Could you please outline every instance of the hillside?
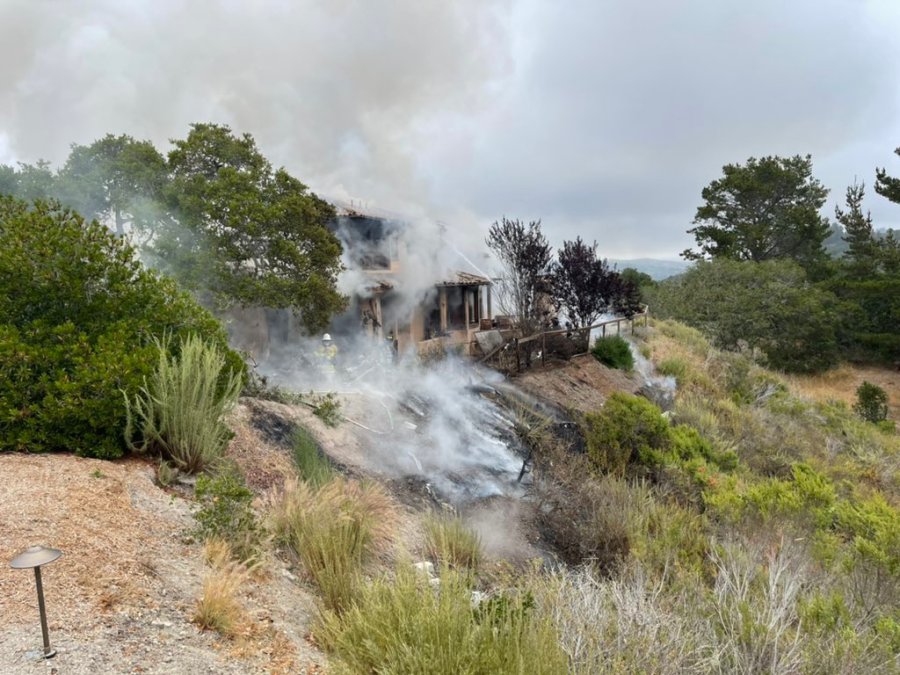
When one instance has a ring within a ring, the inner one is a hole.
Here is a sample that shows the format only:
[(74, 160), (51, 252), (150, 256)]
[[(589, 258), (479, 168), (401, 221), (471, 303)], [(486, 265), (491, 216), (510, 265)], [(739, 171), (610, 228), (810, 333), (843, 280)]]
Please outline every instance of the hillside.
[[(533, 598), (534, 607), (520, 616), (541, 672), (724, 672), (777, 657), (778, 672), (897, 672), (896, 578), (899, 439), (854, 420), (847, 407), (828, 401), (849, 397), (861, 378), (883, 383), (896, 405), (896, 376), (889, 370), (843, 368), (826, 378), (783, 378), (711, 348), (697, 332), (669, 322), (656, 322), (636, 339), (638, 349), (679, 383), (674, 410), (661, 427), (679, 450), (661, 444), (598, 472), (594, 432), (604, 428), (601, 416), (590, 422), (585, 455), (575, 453), (539, 420), (544, 407), (522, 407), (530, 395), (575, 417), (618, 406), (618, 421), (636, 412), (631, 395), (641, 387), (642, 375), (611, 371), (586, 356), (507, 380), (449, 362), (414, 378), (398, 370), (390, 396), (372, 382), (338, 397), (340, 421), (330, 427), (311, 404), (244, 398), (227, 419), (235, 434), (225, 455), (237, 464), (254, 495), (253, 508), (269, 529), (259, 569), (244, 579), (235, 594), (242, 608), (238, 628), (226, 634), (200, 629), (193, 620), (205, 576), (215, 574), (197, 537), (192, 480), (163, 488), (155, 480), (155, 466), (142, 457), (107, 462), (62, 455), (1, 454), (0, 522), (5, 523), (0, 553), (8, 558), (35, 541), (60, 548), (65, 556), (44, 571), (52, 643), (60, 652), (50, 664), (64, 672), (320, 672), (367, 672), (353, 641), (343, 642), (343, 631), (372, 630), (379, 602), (411, 602), (409, 612), (426, 612), (430, 596), (403, 575), (409, 561), (435, 563), (425, 575), (453, 596), (461, 582), (467, 607), (474, 598)], [(345, 509), (372, 508), (378, 523), (351, 596), (359, 613), (333, 613), (328, 587), (277, 522), (302, 503), (306, 489), (326, 511), (340, 490)], [(0, 568), (1, 665), (17, 672), (45, 672), (47, 664), (26, 661), (24, 654), (41, 643), (30, 573)], [(464, 530), (478, 534), (479, 563), (438, 571), (452, 549), (434, 549), (432, 513), (458, 513)], [(444, 626), (445, 617), (425, 613), (401, 630), (379, 619), (385, 644), (364, 658), (391, 662), (393, 629), (422, 656), (432, 648), (415, 626)], [(305, 429), (331, 465), (327, 477), (314, 479), (309, 456), (298, 455), (297, 428)], [(533, 470), (520, 485), (514, 478), (528, 448), (535, 454)], [(476, 620), (465, 644), (481, 644)], [(644, 430), (628, 426), (624, 438), (639, 438)], [(418, 667), (397, 666), (397, 672), (421, 672)], [(640, 414), (663, 420), (651, 407)]]

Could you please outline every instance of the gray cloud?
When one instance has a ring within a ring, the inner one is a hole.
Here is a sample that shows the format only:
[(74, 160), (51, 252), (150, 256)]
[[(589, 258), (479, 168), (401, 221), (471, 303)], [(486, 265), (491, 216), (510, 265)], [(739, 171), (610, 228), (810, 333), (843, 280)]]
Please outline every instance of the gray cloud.
[[(437, 216), (460, 225), (462, 236), (480, 246), (480, 233), (501, 214), (541, 219), (555, 240), (580, 234), (601, 240), (604, 255), (674, 255), (690, 243), (685, 234), (703, 186), (719, 175), (722, 164), (765, 154), (813, 153), (816, 172), (838, 199), (855, 175), (871, 184), (875, 165), (900, 173), (891, 149), (899, 144), (896, 36), (900, 12), (890, 0), (714, 0), (619, 2), (511, 0), (465, 0), (461, 2), (332, 0), (280, 1), (0, 0), (0, 160), (64, 159), (70, 142), (87, 143), (111, 131), (152, 139), (163, 150), (169, 137), (183, 137), (192, 121), (217, 121), (254, 134), (265, 153), (325, 194), (366, 199), (385, 208)], [(897, 226), (900, 209), (872, 196), (870, 205), (879, 224)]]

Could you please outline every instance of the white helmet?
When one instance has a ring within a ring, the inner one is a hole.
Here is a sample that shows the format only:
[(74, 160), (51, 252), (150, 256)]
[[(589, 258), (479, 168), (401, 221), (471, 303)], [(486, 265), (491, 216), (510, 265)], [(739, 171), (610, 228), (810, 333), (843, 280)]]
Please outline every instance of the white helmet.
[(332, 339), (330, 335), (331, 334), (325, 333), (322, 338), (323, 342), (330, 342)]

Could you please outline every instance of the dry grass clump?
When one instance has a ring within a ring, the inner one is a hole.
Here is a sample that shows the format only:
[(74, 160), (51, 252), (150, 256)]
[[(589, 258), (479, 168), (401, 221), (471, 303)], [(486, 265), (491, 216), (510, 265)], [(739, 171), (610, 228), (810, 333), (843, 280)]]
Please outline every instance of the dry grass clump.
[(530, 580), (539, 615), (550, 619), (559, 632), (561, 644), (569, 660), (569, 671), (577, 673), (613, 672), (668, 673), (702, 672), (779, 673), (797, 672), (816, 664), (804, 660), (803, 652), (813, 645), (802, 631), (797, 610), (799, 596), (807, 583), (802, 552), (782, 545), (765, 548), (746, 542), (723, 545), (710, 555), (716, 570), (711, 590), (703, 582), (675, 584), (636, 565), (618, 578), (598, 578), (591, 569), (563, 570)]
[(211, 569), (203, 580), (202, 591), (191, 620), (204, 630), (213, 630), (227, 637), (234, 637), (242, 632), (249, 623), (246, 613), (238, 598), (239, 591), (252, 574), (253, 568), (233, 559), (230, 544), (219, 539), (207, 540), (204, 550), (204, 558)]
[(714, 604), (716, 625), (719, 635), (720, 658), (727, 671), (746, 673), (777, 673), (798, 671), (802, 661), (801, 633), (798, 629), (797, 600), (806, 580), (801, 555), (786, 546), (777, 544), (765, 551), (753, 551), (745, 542), (741, 544), (728, 544), (713, 552), (712, 557), (717, 569), (714, 591)]
[(366, 561), (373, 553), (384, 549), (391, 537), (396, 521), (394, 509), (388, 494), (378, 484), (357, 482), (338, 477), (318, 487), (302, 482), (288, 482), (272, 506), (270, 519), (273, 532), (285, 542), (299, 557), (309, 575), (319, 588), (326, 608), (337, 612), (346, 609), (358, 590), (360, 571)]
[(704, 616), (702, 594), (669, 592), (663, 583), (651, 581), (638, 565), (628, 574), (616, 579), (601, 579), (589, 568), (561, 569), (551, 574), (534, 578), (531, 583), (538, 615), (549, 619), (558, 631), (561, 646), (568, 659), (568, 673), (675, 673), (715, 671), (715, 632)]
[(482, 557), (480, 536), (466, 526), (461, 518), (455, 515), (443, 514), (439, 515), (429, 514), (424, 520), (424, 526), (426, 545), (430, 557), (439, 565), (448, 565), (456, 569), (477, 570)]

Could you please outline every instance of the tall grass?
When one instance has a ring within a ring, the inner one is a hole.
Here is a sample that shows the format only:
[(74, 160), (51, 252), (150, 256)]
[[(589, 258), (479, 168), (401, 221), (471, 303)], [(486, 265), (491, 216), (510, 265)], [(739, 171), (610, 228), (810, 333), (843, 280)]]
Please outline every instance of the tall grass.
[(125, 436), (130, 448), (137, 451), (159, 450), (181, 470), (191, 473), (201, 470), (216, 461), (222, 454), (232, 434), (223, 421), (224, 416), (236, 403), (242, 384), (241, 374), (226, 369), (225, 353), (194, 335), (180, 342), (179, 355), (170, 357), (168, 339), (157, 341), (159, 360), (155, 371), (132, 400), (126, 395), (127, 422)]
[(274, 533), (288, 544), (301, 560), (307, 572), (321, 592), (324, 605), (327, 609), (340, 612), (346, 609), (357, 593), (362, 566), (370, 556), (385, 544), (393, 527), (393, 508), (386, 493), (377, 484), (363, 484), (341, 478), (336, 478), (318, 487), (297, 481), (286, 484), (280, 496), (276, 499), (271, 512), (271, 523)]
[(466, 527), (461, 518), (457, 516), (444, 514), (439, 515), (429, 514), (424, 520), (424, 526), (426, 545), (430, 557), (439, 565), (448, 565), (454, 568), (473, 571), (477, 569), (482, 556), (480, 539), (477, 533)]
[(296, 468), (302, 479), (315, 487), (320, 486), (334, 477), (335, 473), (328, 460), (321, 452), (316, 441), (309, 431), (302, 427), (297, 426), (293, 434), (292, 443), (293, 458)]
[(403, 566), (393, 580), (377, 580), (362, 588), (358, 600), (341, 615), (327, 613), (315, 637), (335, 656), (330, 666), (335, 673), (375, 673), (451, 675), (483, 673), (500, 674), (561, 674), (566, 672), (566, 661), (551, 623), (535, 616), (530, 595), (521, 593), (498, 596), (473, 607), (472, 594), (465, 576), (445, 568), (442, 572), (438, 591), (412, 569)]

